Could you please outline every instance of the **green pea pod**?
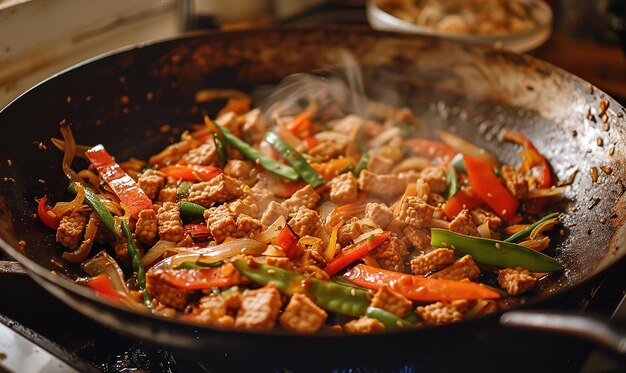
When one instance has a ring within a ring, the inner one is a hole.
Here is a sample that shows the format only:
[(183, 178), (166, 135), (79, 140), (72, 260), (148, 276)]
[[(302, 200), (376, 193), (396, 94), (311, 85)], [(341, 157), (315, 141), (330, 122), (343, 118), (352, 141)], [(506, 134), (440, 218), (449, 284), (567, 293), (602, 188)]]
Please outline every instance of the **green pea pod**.
[(455, 167), (450, 167), (449, 170), (447, 177), (447, 181), (448, 189), (447, 198), (449, 199), (451, 198), (458, 192), (459, 188), (458, 178), (457, 174), (456, 169)]
[(185, 201), (178, 202), (181, 214), (197, 217), (203, 217), (204, 211), (208, 209), (200, 205), (191, 202)]
[(197, 261), (184, 261), (174, 269), (194, 269), (213, 268), (217, 267), (223, 264), (223, 261), (220, 261), (208, 263)]
[(517, 242), (523, 238), (527, 237), (536, 227), (548, 220), (553, 219), (557, 217), (559, 213), (552, 213), (545, 216), (541, 219), (504, 240), (506, 242)]
[(146, 277), (142, 262), (138, 250), (136, 246), (133, 238), (130, 229), (126, 220), (122, 220), (121, 225), (122, 230), (127, 241), (127, 246), (128, 252), (131, 258), (132, 266), (136, 276), (139, 286), (142, 291), (145, 305), (152, 313), (153, 311), (151, 302), (151, 298), (146, 288)]
[(364, 316), (370, 303), (368, 291), (342, 285), (332, 282), (308, 277), (301, 274), (265, 264), (255, 263), (250, 264), (246, 259), (238, 259), (232, 263), (244, 276), (256, 283), (261, 285), (274, 284), (279, 291), (286, 295), (290, 296), (296, 293), (304, 293), (310, 295), (315, 303), (325, 310), (354, 317)]
[(298, 180), (300, 176), (296, 170), (289, 166), (283, 164), (262, 154), (261, 152), (237, 137), (226, 128), (220, 125), (215, 124), (218, 129), (221, 133), (224, 139), (228, 144), (242, 153), (248, 159), (259, 163), (262, 167), (271, 172), (290, 180), (294, 181)]
[(532, 272), (551, 272), (563, 269), (563, 267), (553, 258), (536, 251), (514, 243), (490, 239), (479, 238), (463, 235), (443, 229), (431, 228), (431, 246), (439, 248), (444, 247), (453, 249), (458, 256), (467, 255), (471, 255), (476, 262), (501, 268), (509, 268), (522, 267)]
[(367, 317), (378, 320), (384, 325), (386, 330), (393, 330), (411, 328), (415, 327), (410, 322), (395, 315), (385, 310), (375, 307), (371, 306), (367, 308), (366, 315)]
[(365, 154), (364, 152), (358, 162), (354, 172), (357, 177), (358, 177), (363, 170), (367, 169), (367, 165), (370, 159), (370, 155), (367, 151)]
[(277, 150), (281, 157), (287, 161), (296, 171), (302, 178), (306, 182), (314, 188), (316, 188), (324, 184), (325, 182), (321, 175), (314, 169), (311, 166), (302, 155), (302, 154), (274, 133), (268, 132), (265, 137), (265, 141)]
[[(85, 202), (87, 203), (100, 219), (109, 232), (113, 235), (114, 238), (119, 240), (121, 238), (118, 233), (115, 229), (115, 221), (112, 215), (100, 200), (96, 193), (88, 187), (84, 187), (85, 191)], [(73, 194), (77, 193), (73, 183), (68, 186), (68, 190)]]
[(223, 144), (224, 142), (222, 138), (216, 134), (213, 135), (213, 140), (216, 147), (216, 150), (218, 158), (221, 164), (222, 168), (226, 166), (227, 160), (227, 154)]

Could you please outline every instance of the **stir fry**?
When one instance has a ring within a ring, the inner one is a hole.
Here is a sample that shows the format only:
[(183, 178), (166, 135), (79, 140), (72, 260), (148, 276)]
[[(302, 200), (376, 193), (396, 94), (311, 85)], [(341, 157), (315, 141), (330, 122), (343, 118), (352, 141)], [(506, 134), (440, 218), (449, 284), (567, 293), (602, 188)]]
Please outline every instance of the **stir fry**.
[[(64, 247), (63, 259), (79, 264), (87, 277), (79, 281), (100, 296), (132, 308), (214, 327), (267, 331), (276, 329), (305, 334), (324, 332), (366, 333), (446, 324), (512, 307), (521, 294), (532, 292), (542, 278), (562, 269), (556, 259), (542, 253), (551, 244), (548, 232), (559, 223), (557, 213), (548, 213), (549, 199), (564, 192), (555, 187), (548, 162), (523, 134), (505, 130), (501, 139), (521, 145), (521, 166), (502, 165), (492, 154), (448, 132), (437, 133), (442, 142), (403, 135), (399, 126), (416, 118), (409, 109), (395, 109), (367, 118), (351, 115), (329, 118), (312, 108), (293, 115), (275, 115), (270, 120), (258, 109), (251, 110), (243, 104), (182, 134), (181, 139), (145, 161), (134, 158), (120, 163), (102, 146), (77, 146), (68, 125), (61, 125), (62, 138), (52, 142), (64, 152), (63, 169), (69, 180), (68, 194), (75, 198), (50, 206), (45, 195), (37, 207), (41, 222), (56, 231), (56, 241)], [(84, 158), (86, 167), (77, 173), (72, 168), (74, 157)]]

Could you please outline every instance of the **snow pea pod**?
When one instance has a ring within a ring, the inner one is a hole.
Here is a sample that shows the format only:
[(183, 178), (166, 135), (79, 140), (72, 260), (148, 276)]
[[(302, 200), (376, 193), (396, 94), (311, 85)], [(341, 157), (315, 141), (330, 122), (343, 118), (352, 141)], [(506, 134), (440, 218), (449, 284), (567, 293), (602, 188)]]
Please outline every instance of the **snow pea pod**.
[(143, 294), (144, 302), (147, 308), (152, 312), (153, 310), (151, 301), (151, 297), (147, 290), (146, 285), (146, 278), (145, 271), (142, 264), (140, 255), (136, 246), (133, 238), (130, 229), (126, 220), (121, 220), (121, 226), (122, 230), (127, 241), (127, 246), (128, 252), (131, 258), (132, 264), (133, 269), (136, 275), (137, 281), (141, 290)]
[[(85, 191), (85, 201), (97, 215), (100, 219), (109, 232), (110, 232), (116, 240), (121, 238), (115, 228), (115, 221), (111, 213), (107, 209), (94, 191), (87, 187), (83, 187)], [(72, 193), (72, 194), (76, 194), (76, 190), (73, 183), (68, 186), (68, 191)]]
[(368, 307), (371, 303), (368, 291), (314, 278), (307, 277), (301, 274), (285, 270), (280, 268), (243, 259), (233, 261), (234, 266), (246, 277), (258, 284), (262, 285), (273, 284), (283, 294), (290, 296), (296, 293), (303, 293), (309, 295), (315, 303), (325, 310), (354, 317), (365, 315)]
[(385, 310), (375, 307), (371, 306), (367, 308), (366, 315), (367, 317), (378, 320), (384, 325), (386, 330), (393, 330), (409, 328), (413, 328), (414, 326), (412, 323), (389, 312)]
[(311, 166), (302, 155), (302, 154), (274, 133), (270, 132), (266, 134), (265, 141), (277, 150), (281, 157), (287, 161), (296, 171), (302, 178), (306, 182), (314, 188), (316, 188), (324, 184), (324, 180), (320, 174), (314, 169)]
[(204, 210), (208, 210), (206, 208), (200, 205), (191, 202), (185, 201), (180, 201), (179, 206), (181, 214), (193, 216), (198, 217), (203, 217)]
[(541, 219), (516, 233), (504, 240), (506, 242), (516, 242), (523, 238), (527, 236), (538, 226), (546, 221), (554, 218), (558, 216), (558, 213), (552, 213), (545, 216)]

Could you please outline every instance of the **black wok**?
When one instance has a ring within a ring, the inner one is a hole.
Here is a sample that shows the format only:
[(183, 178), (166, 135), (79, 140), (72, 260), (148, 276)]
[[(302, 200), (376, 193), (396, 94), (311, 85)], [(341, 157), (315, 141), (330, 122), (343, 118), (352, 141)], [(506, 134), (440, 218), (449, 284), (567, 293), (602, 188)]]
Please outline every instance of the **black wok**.
[[(89, 144), (103, 143), (119, 160), (146, 156), (163, 148), (171, 134), (158, 131), (164, 123), (178, 129), (200, 122), (203, 114), (214, 115), (219, 107), (194, 103), (194, 93), (203, 88), (236, 88), (248, 91), (256, 85), (274, 83), (291, 73), (314, 70), (322, 64), (325, 51), (340, 46), (351, 51), (362, 66), (368, 95), (415, 109), (433, 129), (445, 127), (494, 152), (505, 163), (520, 162), (514, 146), (497, 141), (497, 133), (503, 128), (515, 129), (529, 136), (550, 162), (558, 179), (566, 179), (578, 171), (562, 205), (565, 235), (555, 238), (557, 246), (549, 251), (565, 268), (523, 299), (525, 306), (546, 307), (571, 295), (624, 256), (624, 150), (626, 142), (624, 109), (606, 94), (562, 70), (528, 56), (434, 38), (381, 33), (345, 27), (309, 28), (298, 27), (221, 33), (207, 32), (134, 48), (83, 63), (40, 84), (21, 96), (0, 113), (0, 244), (6, 253), (22, 263), (34, 280), (69, 306), (121, 333), (207, 357), (217, 356), (233, 364), (261, 366), (269, 361), (290, 364), (310, 362), (310, 367), (330, 362), (394, 361), (405, 358), (427, 361), (443, 351), (476, 351), (498, 331), (498, 315), (447, 326), (395, 333), (361, 336), (301, 336), (222, 331), (134, 312), (97, 298), (87, 289), (70, 281), (81, 273), (76, 266), (63, 262), (52, 232), (32, 216), (36, 211), (36, 199), (47, 194), (53, 201), (63, 198), (67, 182), (61, 170), (61, 154), (50, 146), (49, 138), (57, 136), (60, 121), (70, 122), (78, 143)], [(438, 367), (473, 367), (448, 358), (438, 362)], [(596, 183), (590, 176), (590, 168), (603, 166), (610, 174), (600, 171)], [(601, 99), (609, 104), (604, 117), (599, 115)]]

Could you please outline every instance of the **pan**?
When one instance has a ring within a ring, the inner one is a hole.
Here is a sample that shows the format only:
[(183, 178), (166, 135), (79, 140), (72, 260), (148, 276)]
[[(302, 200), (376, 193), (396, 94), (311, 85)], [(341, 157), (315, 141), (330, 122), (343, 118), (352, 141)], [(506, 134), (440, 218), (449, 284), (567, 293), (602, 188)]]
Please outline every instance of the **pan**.
[[(62, 155), (51, 147), (49, 138), (57, 136), (60, 122), (70, 123), (78, 143), (93, 144), (102, 143), (120, 160), (151, 155), (167, 144), (172, 133), (163, 128), (183, 129), (200, 121), (204, 114), (214, 116), (219, 108), (194, 101), (194, 94), (204, 88), (234, 88), (250, 92), (256, 87), (273, 84), (290, 74), (315, 70), (324, 65), (325, 52), (338, 48), (349, 50), (361, 66), (368, 97), (411, 108), (428, 123), (429, 131), (446, 128), (495, 153), (504, 163), (513, 164), (519, 159), (514, 146), (497, 141), (497, 135), (504, 127), (525, 133), (547, 157), (558, 179), (573, 181), (559, 207), (563, 213), (563, 232), (551, 253), (565, 268), (522, 299), (521, 309), (530, 307), (544, 309), (569, 299), (610, 267), (615, 266), (626, 253), (624, 227), (624, 151), (626, 125), (624, 108), (603, 92), (575, 76), (529, 56), (432, 37), (392, 34), (345, 26), (317, 28), (287, 27), (226, 32), (202, 32), (130, 48), (80, 64), (51, 78), (31, 89), (0, 112), (0, 245), (7, 255), (18, 260), (37, 283), (74, 309), (120, 333), (184, 351), (192, 356), (221, 359), (231, 366), (263, 366), (279, 362), (286, 367), (307, 362), (309, 369), (318, 365), (415, 360), (432, 363), (439, 369), (470, 369), (476, 350), (466, 346), (498, 346), (499, 314), (446, 326), (364, 336), (310, 336), (224, 331), (135, 312), (94, 296), (89, 290), (71, 281), (82, 274), (77, 267), (63, 261), (52, 233), (34, 217), (37, 198), (46, 195), (59, 200), (65, 193), (66, 181), (60, 167)], [(438, 359), (443, 351), (455, 351), (464, 359)]]

